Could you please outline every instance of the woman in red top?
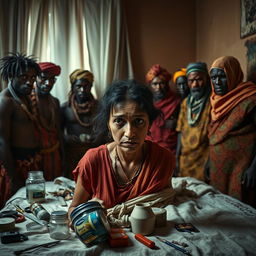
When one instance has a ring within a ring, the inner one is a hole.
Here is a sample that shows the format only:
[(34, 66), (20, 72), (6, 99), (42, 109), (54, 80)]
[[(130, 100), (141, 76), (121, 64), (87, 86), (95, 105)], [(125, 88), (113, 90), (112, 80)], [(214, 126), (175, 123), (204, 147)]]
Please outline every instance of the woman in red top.
[(109, 143), (87, 151), (73, 172), (76, 182), (77, 182), (73, 200), (69, 209), (69, 213), (78, 205), (92, 199), (100, 201), (105, 208), (110, 208), (118, 204), (138, 196), (157, 192), (171, 185), (170, 180), (175, 164), (174, 157), (170, 151), (161, 147), (156, 143), (144, 140), (147, 134), (153, 121), (158, 116), (158, 110), (154, 107), (152, 94), (146, 86), (140, 84), (134, 80), (116, 82), (111, 85), (101, 100), (99, 112), (95, 121), (95, 127), (97, 138), (101, 137), (108, 134), (110, 139)]

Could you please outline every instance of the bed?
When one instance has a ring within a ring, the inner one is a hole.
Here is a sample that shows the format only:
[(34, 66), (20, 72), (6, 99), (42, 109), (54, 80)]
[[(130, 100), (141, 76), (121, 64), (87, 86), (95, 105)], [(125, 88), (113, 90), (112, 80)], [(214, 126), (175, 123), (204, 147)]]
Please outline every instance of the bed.
[[(111, 248), (106, 242), (87, 248), (76, 236), (74, 232), (71, 233), (70, 239), (61, 241), (57, 244), (49, 248), (40, 247), (33, 251), (24, 252), (22, 255), (70, 255), (74, 256), (91, 255), (155, 255), (159, 256), (170, 255), (182, 255), (183, 253), (159, 241), (156, 236), (163, 238), (170, 241), (188, 245), (186, 248), (192, 256), (207, 255), (256, 255), (256, 209), (237, 200), (221, 193), (212, 187), (200, 181), (193, 178), (185, 177), (187, 178), (172, 178), (173, 188), (177, 191), (174, 203), (164, 207), (167, 211), (167, 224), (165, 227), (155, 228), (154, 233), (146, 237), (155, 242), (156, 247), (152, 250), (136, 240), (133, 234), (128, 227), (125, 230), (129, 238), (129, 244), (127, 247)], [(14, 255), (14, 251), (25, 249), (35, 245), (46, 243), (53, 241), (49, 236), (49, 233), (44, 233), (28, 232), (25, 226), (31, 221), (27, 220), (24, 222), (16, 224), (16, 229), (21, 233), (27, 232), (28, 240), (21, 242), (6, 244), (0, 244), (0, 254), (4, 256)], [(54, 210), (67, 210), (70, 200), (67, 206), (61, 206), (52, 195), (48, 194), (47, 201), (44, 205), (46, 209), (50, 212)], [(25, 186), (23, 187), (8, 201), (18, 203), (22, 207), (27, 206)], [(180, 232), (174, 228), (176, 223), (193, 223), (200, 232)], [(46, 191), (53, 191), (57, 189), (58, 185), (53, 182), (46, 182)], [(1, 211), (12, 208), (11, 204), (7, 204)], [(195, 193), (186, 193), (191, 190)]]

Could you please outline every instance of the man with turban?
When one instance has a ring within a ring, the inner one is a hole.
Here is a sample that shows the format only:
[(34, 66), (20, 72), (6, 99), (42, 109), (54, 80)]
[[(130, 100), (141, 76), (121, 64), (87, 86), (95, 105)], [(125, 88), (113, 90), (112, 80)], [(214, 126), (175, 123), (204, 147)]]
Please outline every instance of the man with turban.
[(40, 68), (33, 58), (20, 53), (10, 53), (10, 54), (0, 59), (0, 68), (1, 76), (4, 81), (8, 82), (8, 87), (2, 90), (0, 94), (0, 173), (1, 193), (2, 203), (5, 203), (6, 199), (19, 188), (24, 186), (30, 170), (38, 170), (40, 166), (39, 141), (35, 133), (35, 123), (36, 117), (33, 115), (31, 107), (30, 95), (37, 76), (40, 72)]
[(96, 111), (97, 102), (91, 93), (91, 89), (93, 85), (94, 78), (93, 73), (87, 70), (79, 69), (75, 69), (70, 75), (71, 89), (69, 93), (69, 98), (67, 102), (63, 103), (61, 107), (62, 119), (62, 128), (64, 132), (65, 140), (65, 150), (67, 158), (66, 167), (66, 176), (70, 178), (72, 177), (72, 172), (75, 168), (78, 162), (88, 149), (94, 146), (94, 144), (92, 141), (92, 120)]
[(182, 100), (186, 98), (188, 96), (189, 92), (189, 88), (187, 83), (186, 70), (185, 68), (181, 68), (181, 69), (175, 72), (173, 76), (173, 83), (175, 84), (178, 91), (180, 95)]
[(54, 178), (61, 176), (63, 171), (64, 165), (64, 154), (62, 133), (60, 123), (61, 123), (60, 116), (60, 105), (59, 100), (50, 93), (56, 81), (56, 77), (60, 75), (61, 71), (60, 66), (50, 62), (42, 62), (38, 64), (41, 70), (41, 71), (37, 78), (37, 80), (32, 92), (31, 97), (33, 112), (37, 118), (36, 127), (37, 125), (37, 135), (40, 141), (40, 152), (42, 160), (42, 164), (41, 168), (44, 172), (44, 178), (49, 181), (54, 180)]
[(209, 167), (209, 150), (208, 131), (208, 127), (210, 120), (210, 103), (209, 99), (210, 93), (210, 81), (206, 64), (201, 62), (197, 62), (195, 63), (190, 63), (186, 69), (186, 74), (190, 91), (190, 93), (186, 99), (182, 102), (176, 130), (179, 133), (178, 138), (176, 161), (176, 174), (180, 176), (189, 176), (205, 181), (205, 173), (208, 173)]
[(210, 76), (212, 84), (212, 92), (210, 100), (212, 108), (211, 113), (211, 122), (209, 130), (210, 148), (210, 184), (214, 186), (222, 192), (243, 201), (256, 207), (256, 85), (252, 82), (243, 82), (243, 73), (239, 61), (235, 58), (231, 56), (224, 56), (215, 60), (212, 65), (210, 71)]
[(148, 139), (157, 143), (163, 147), (169, 149), (175, 155), (177, 143), (177, 132), (175, 131), (179, 110), (180, 102), (180, 98), (171, 91), (169, 86), (169, 82), (172, 76), (166, 69), (162, 67), (158, 64), (152, 66), (146, 75), (146, 82), (150, 88), (153, 94), (155, 107), (160, 110), (161, 114), (154, 121), (151, 126), (147, 139)]

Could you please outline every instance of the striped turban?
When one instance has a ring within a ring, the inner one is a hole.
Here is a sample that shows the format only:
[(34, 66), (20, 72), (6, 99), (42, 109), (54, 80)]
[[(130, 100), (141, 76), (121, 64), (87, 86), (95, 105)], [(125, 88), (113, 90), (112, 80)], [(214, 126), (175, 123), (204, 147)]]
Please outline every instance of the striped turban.
[(192, 72), (202, 72), (208, 74), (208, 71), (206, 63), (200, 62), (194, 62), (196, 63), (192, 63), (188, 64), (187, 68), (186, 75), (190, 74)]
[(172, 76), (166, 69), (162, 67), (158, 64), (152, 66), (146, 75), (146, 81), (149, 85), (155, 77), (159, 77), (162, 80), (168, 82), (170, 79), (171, 81)]
[(176, 83), (177, 78), (182, 76), (186, 76), (186, 69), (185, 68), (181, 68), (181, 69), (175, 72), (173, 76), (173, 82)]
[(53, 63), (49, 62), (42, 62), (37, 64), (40, 66), (41, 72), (45, 72), (50, 73), (55, 76), (59, 76), (61, 72), (61, 67)]
[(77, 81), (75, 80), (85, 79), (89, 81), (91, 83), (93, 83), (94, 79), (94, 76), (90, 71), (81, 69), (77, 69), (71, 73), (70, 76), (70, 80), (71, 84), (73, 84)]

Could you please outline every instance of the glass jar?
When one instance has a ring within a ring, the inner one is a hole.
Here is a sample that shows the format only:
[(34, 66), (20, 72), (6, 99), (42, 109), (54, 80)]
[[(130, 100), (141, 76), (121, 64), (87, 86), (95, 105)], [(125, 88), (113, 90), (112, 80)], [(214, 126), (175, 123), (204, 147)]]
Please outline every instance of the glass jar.
[(28, 201), (30, 204), (36, 202), (43, 202), (45, 199), (45, 180), (43, 176), (43, 172), (41, 171), (31, 171), (28, 173), (28, 177), (26, 181), (26, 197)]
[(68, 222), (68, 215), (66, 211), (53, 211), (50, 216), (49, 229), (50, 236), (52, 239), (61, 240), (68, 239), (70, 236), (70, 234)]
[(92, 202), (87, 202), (79, 205), (71, 212), (70, 217), (75, 231), (78, 238), (88, 247), (102, 242), (106, 240), (110, 231), (110, 227), (105, 213), (102, 207), (99, 202), (94, 201), (90, 201)]

